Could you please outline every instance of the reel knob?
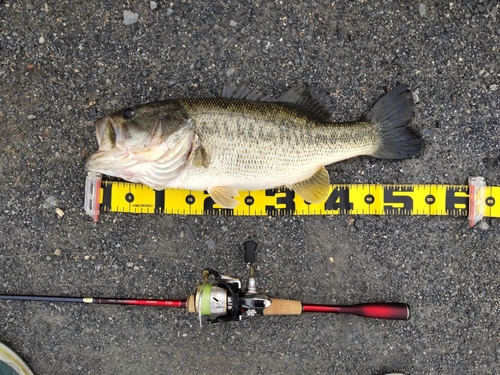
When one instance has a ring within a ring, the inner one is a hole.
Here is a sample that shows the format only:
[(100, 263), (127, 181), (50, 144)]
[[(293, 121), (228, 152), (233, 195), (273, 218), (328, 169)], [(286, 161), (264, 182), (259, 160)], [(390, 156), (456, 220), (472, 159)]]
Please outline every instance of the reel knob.
[(257, 245), (254, 241), (250, 240), (244, 243), (244, 261), (247, 263), (251, 263), (255, 262), (256, 250)]

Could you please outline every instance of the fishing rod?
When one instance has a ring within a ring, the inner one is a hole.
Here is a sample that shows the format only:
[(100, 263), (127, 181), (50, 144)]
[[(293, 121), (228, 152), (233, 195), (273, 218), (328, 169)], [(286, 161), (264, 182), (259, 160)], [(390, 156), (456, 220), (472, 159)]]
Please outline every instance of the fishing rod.
[(161, 307), (186, 308), (189, 313), (197, 313), (202, 327), (203, 317), (207, 317), (210, 323), (240, 321), (243, 316), (270, 315), (299, 315), (303, 313), (328, 313), (351, 314), (367, 318), (406, 320), (410, 319), (410, 306), (405, 303), (362, 303), (354, 305), (337, 305), (307, 304), (300, 301), (271, 298), (257, 291), (253, 265), (255, 258), (257, 244), (253, 241), (245, 241), (244, 246), (244, 258), (250, 269), (250, 275), (246, 290), (242, 290), (240, 279), (221, 274), (214, 270), (208, 269), (203, 270), (203, 281), (198, 285), (194, 294), (189, 296), (187, 300), (179, 299), (128, 299), (81, 297), (40, 296), (18, 295), (0, 295), (0, 300), (11, 300), (76, 303), (103, 304), (112, 304)]

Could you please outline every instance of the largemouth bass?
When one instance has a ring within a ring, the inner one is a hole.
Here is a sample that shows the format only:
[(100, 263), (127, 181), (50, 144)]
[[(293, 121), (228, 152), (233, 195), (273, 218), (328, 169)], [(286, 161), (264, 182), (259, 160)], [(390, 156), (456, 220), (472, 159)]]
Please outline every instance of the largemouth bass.
[(331, 115), (307, 89), (292, 89), (274, 99), (243, 87), (237, 90), (230, 86), (224, 87), (222, 98), (198, 98), (172, 99), (126, 108), (96, 121), (96, 130), (99, 150), (90, 156), (86, 163), (87, 170), (121, 178), (128, 181), (142, 183), (159, 191), (168, 187), (194, 190), (206, 190), (217, 204), (226, 208), (234, 208), (237, 204), (238, 190), (255, 190), (285, 186), (292, 189), (307, 202), (319, 203), (327, 199), (330, 180), (325, 165), (360, 155), (370, 155), (377, 158), (402, 159), (419, 155), (423, 147), (422, 139), (407, 127), (413, 113), (413, 97), (406, 85), (399, 85), (382, 97), (367, 114), (363, 122), (331, 123)]

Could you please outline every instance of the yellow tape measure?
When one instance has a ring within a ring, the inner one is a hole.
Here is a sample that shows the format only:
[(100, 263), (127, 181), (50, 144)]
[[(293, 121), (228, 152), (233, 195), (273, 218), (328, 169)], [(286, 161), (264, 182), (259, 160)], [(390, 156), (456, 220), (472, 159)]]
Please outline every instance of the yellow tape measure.
[[(96, 220), (99, 211), (104, 211), (149, 214), (154, 213), (189, 215), (225, 215), (248, 216), (303, 215), (336, 215), (340, 214), (359, 215), (442, 215), (468, 216), (472, 226), (483, 217), (500, 217), (500, 205), (495, 202), (500, 199), (500, 186), (485, 186), (483, 178), (471, 178), (468, 185), (441, 185), (365, 184), (330, 185), (329, 198), (321, 204), (310, 204), (290, 190), (284, 188), (253, 191), (240, 191), (237, 199), (240, 203), (233, 209), (226, 209), (216, 205), (207, 192), (178, 189), (166, 189), (158, 192), (144, 185), (134, 183), (111, 181), (100, 181), (100, 175), (87, 180), (85, 209)], [(469, 206), (474, 208), (469, 215)]]

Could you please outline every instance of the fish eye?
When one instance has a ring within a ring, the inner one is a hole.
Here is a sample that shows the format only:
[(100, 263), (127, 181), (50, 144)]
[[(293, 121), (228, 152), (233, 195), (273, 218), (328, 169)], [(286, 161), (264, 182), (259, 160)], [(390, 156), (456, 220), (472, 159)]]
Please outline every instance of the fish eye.
[(123, 113), (123, 117), (128, 120), (134, 117), (135, 113), (135, 111), (131, 108), (126, 108)]

